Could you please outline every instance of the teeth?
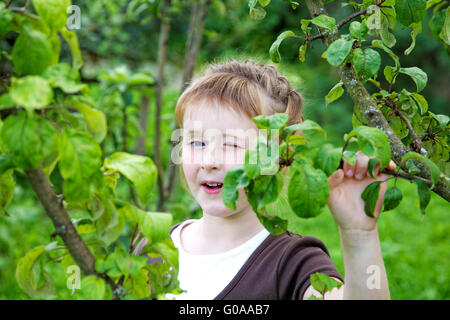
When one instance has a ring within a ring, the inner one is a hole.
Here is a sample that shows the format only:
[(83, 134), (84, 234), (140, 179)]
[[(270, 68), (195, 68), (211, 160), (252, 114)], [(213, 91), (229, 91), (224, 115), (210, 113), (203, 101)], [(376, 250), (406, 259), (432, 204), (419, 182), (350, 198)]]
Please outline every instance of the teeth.
[(212, 187), (222, 186), (222, 184), (210, 184), (206, 183), (207, 186)]

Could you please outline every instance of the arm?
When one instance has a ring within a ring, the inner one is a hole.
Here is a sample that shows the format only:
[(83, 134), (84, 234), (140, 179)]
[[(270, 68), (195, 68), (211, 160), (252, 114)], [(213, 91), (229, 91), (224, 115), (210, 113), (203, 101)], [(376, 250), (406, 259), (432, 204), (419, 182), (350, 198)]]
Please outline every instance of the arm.
[[(382, 208), (387, 183), (381, 183), (380, 192), (373, 218), (367, 216), (364, 211), (364, 202), (360, 196), (366, 186), (376, 180), (369, 176), (367, 168), (369, 158), (358, 151), (356, 164), (352, 166), (344, 162), (344, 168), (338, 170), (329, 178), (330, 192), (328, 203), (331, 212), (339, 227), (340, 237), (344, 260), (345, 276), (345, 283), (341, 288), (325, 294), (325, 299), (390, 299), (387, 276), (383, 261), (377, 227), (377, 221)], [(374, 172), (377, 180), (384, 181), (388, 175), (379, 174), (379, 168), (375, 168)], [(304, 299), (308, 298), (315, 290), (310, 286), (304, 294)], [(396, 167), (392, 161), (388, 168), (392, 170)]]

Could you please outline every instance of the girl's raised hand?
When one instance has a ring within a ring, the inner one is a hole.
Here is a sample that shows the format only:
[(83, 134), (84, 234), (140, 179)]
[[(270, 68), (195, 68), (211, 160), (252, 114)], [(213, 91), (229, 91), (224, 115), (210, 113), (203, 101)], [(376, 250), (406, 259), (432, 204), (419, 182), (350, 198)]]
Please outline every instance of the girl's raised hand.
[[(376, 179), (372, 178), (369, 173), (368, 168), (369, 157), (365, 156), (362, 152), (358, 151), (355, 165), (351, 165), (344, 161), (343, 169), (339, 169), (327, 179), (330, 187), (330, 195), (328, 201), (328, 206), (334, 218), (342, 230), (348, 230), (359, 231), (357, 230), (369, 231), (376, 228), (376, 223), (382, 209), (387, 182), (381, 183), (379, 196), (374, 214), (374, 218), (367, 216), (364, 211), (364, 201), (361, 197), (361, 194), (368, 185), (376, 180), (383, 181), (387, 179), (388, 175), (379, 173), (380, 165), (376, 166), (373, 173)], [(392, 160), (386, 168), (391, 170), (395, 169), (396, 166)]]

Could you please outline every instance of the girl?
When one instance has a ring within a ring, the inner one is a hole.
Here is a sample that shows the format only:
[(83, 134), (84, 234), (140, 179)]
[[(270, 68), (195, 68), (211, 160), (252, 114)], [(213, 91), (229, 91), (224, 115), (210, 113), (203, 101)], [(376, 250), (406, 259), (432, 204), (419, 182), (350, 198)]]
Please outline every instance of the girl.
[[(185, 292), (174, 297), (178, 299), (306, 299), (312, 295), (318, 295), (309, 282), (310, 275), (317, 272), (324, 273), (343, 283), (343, 279), (335, 267), (323, 242), (314, 237), (297, 235), (288, 231), (276, 236), (269, 233), (260, 222), (241, 188), (235, 211), (229, 210), (222, 202), (221, 188), (227, 171), (236, 166), (244, 164), (245, 150), (251, 146), (258, 128), (251, 118), (262, 114), (285, 113), (289, 114), (289, 124), (302, 122), (303, 97), (290, 87), (290, 82), (271, 65), (263, 65), (250, 60), (244, 62), (232, 61), (210, 66), (203, 76), (192, 83), (179, 98), (175, 112), (176, 123), (184, 130), (182, 150), (182, 167), (189, 190), (202, 209), (203, 215), (201, 219), (191, 219), (171, 227), (171, 237), (179, 252), (179, 285)], [(365, 215), (361, 193), (373, 180), (368, 173), (368, 157), (358, 152), (356, 165), (346, 163), (329, 178), (330, 192), (328, 206), (339, 228), (345, 267), (345, 284), (325, 295), (324, 299), (390, 299), (388, 283), (381, 252), (376, 222), (382, 207), (386, 184), (382, 184), (374, 219)], [(385, 180), (378, 167), (375, 171), (378, 180)], [(139, 253), (145, 242), (145, 238), (137, 247), (135, 253)], [(396, 166), (391, 162), (389, 169)]]

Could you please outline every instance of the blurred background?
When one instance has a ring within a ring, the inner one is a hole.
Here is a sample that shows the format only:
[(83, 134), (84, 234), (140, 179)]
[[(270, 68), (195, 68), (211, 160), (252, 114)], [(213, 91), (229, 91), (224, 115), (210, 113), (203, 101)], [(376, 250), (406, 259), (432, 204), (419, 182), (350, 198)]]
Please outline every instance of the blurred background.
[[(156, 85), (121, 87), (121, 80), (134, 74), (143, 74), (156, 79), (159, 70), (158, 53), (161, 24), (157, 12), (161, 2), (148, 0), (107, 0), (81, 1), (73, 0), (72, 4), (80, 6), (81, 26), (76, 30), (84, 61), (81, 71), (82, 81), (89, 84), (89, 96), (108, 117), (108, 135), (102, 144), (105, 156), (121, 149), (133, 153), (141, 153), (155, 159)], [(379, 221), (379, 231), (392, 299), (450, 299), (450, 204), (433, 193), (426, 215), (422, 218), (415, 185), (399, 180), (405, 198), (396, 210), (383, 213)], [(209, 63), (231, 59), (254, 59), (264, 63), (272, 63), (269, 56), (270, 45), (282, 31), (292, 30), (299, 34), (300, 19), (310, 17), (303, 3), (295, 11), (287, 1), (275, 0), (266, 8), (267, 14), (264, 20), (257, 21), (250, 19), (248, 1), (236, 0), (217, 0), (207, 2), (200, 47), (194, 65), (194, 78), (200, 75)], [(304, 117), (317, 122), (327, 130), (330, 142), (336, 145), (343, 145), (343, 135), (352, 129), (353, 102), (346, 93), (340, 99), (326, 107), (324, 97), (339, 80), (336, 70), (320, 57), (326, 46), (315, 40), (303, 64), (297, 59), (301, 39), (288, 38), (280, 46), (281, 62), (276, 66), (305, 98)], [(19, 287), (15, 278), (15, 269), (18, 261), (29, 249), (49, 241), (54, 229), (25, 177), (15, 172), (16, 187), (13, 199), (6, 209), (11, 217), (0, 217), (0, 299), (30, 299)], [(162, 106), (159, 124), (161, 132), (161, 163), (166, 175), (170, 154), (170, 136), (174, 128), (174, 107), (182, 89), (186, 47), (189, 42), (189, 29), (193, 8), (192, 1), (173, 1), (169, 11), (171, 17), (162, 87)], [(449, 55), (433, 35), (429, 23), (432, 16), (428, 13), (414, 50), (408, 57), (402, 54), (411, 44), (410, 29), (398, 26), (394, 33), (398, 41), (393, 50), (400, 58), (403, 67), (417, 66), (428, 74), (428, 85), (421, 93), (428, 100), (431, 112), (449, 115)], [(340, 273), (345, 275), (337, 225), (326, 208), (318, 218), (310, 220), (300, 220), (294, 231), (300, 234), (318, 237), (325, 243)], [(163, 210), (174, 213), (174, 223), (187, 219), (201, 217), (201, 210), (178, 182), (172, 196), (163, 205)], [(47, 267), (55, 280), (58, 299), (70, 299), (72, 293), (66, 287), (66, 276), (60, 264)], [(341, 7), (341, 0), (329, 4), (328, 11), (338, 21), (354, 12), (351, 7)], [(415, 85), (409, 77), (399, 77), (395, 87), (414, 91)], [(129, 189), (122, 179), (116, 192), (126, 199), (130, 199)], [(128, 244), (134, 225), (129, 223), (119, 240)], [(158, 207), (158, 188), (155, 184), (154, 197), (146, 207), (154, 212)], [(69, 49), (62, 44), (62, 61), (70, 61)], [(56, 190), (60, 189), (60, 177), (51, 176)], [(382, 52), (382, 70), (390, 58)], [(7, 49), (8, 42), (1, 40), (0, 49)], [(367, 83), (368, 91), (376, 89)], [(124, 136), (124, 115), (126, 120)], [(14, 5), (22, 5), (19, 0)]]

